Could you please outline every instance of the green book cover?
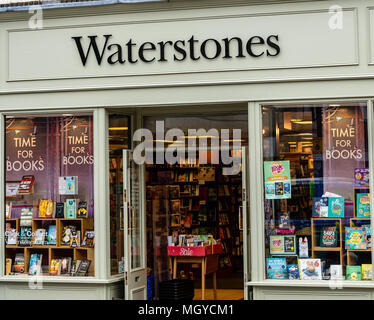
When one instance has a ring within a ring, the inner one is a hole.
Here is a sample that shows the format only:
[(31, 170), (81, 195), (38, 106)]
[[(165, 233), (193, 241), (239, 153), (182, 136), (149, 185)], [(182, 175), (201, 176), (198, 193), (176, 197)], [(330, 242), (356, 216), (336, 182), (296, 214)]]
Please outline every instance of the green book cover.
[(346, 280), (361, 280), (361, 266), (346, 266)]
[(361, 218), (369, 218), (370, 216), (370, 195), (367, 193), (357, 193), (356, 198), (356, 217)]
[(336, 247), (337, 245), (337, 230), (336, 226), (323, 226), (320, 235), (320, 246), (323, 247)]

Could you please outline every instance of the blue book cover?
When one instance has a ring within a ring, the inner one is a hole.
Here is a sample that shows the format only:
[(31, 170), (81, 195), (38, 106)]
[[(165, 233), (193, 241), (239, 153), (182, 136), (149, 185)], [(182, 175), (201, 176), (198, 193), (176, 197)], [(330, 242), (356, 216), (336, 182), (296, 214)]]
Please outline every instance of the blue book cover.
[(367, 249), (367, 241), (365, 233), (365, 228), (363, 227), (346, 227), (345, 230), (345, 248), (351, 250), (363, 250)]
[(328, 217), (344, 218), (344, 197), (329, 197), (328, 200)]
[(267, 278), (270, 279), (287, 279), (287, 267), (286, 258), (267, 258), (267, 265), (266, 269), (267, 273)]
[(288, 266), (287, 264), (287, 268), (288, 278), (290, 280), (296, 280), (300, 279), (299, 269), (297, 264), (289, 264)]
[(50, 225), (48, 231), (47, 240), (47, 244), (51, 245), (55, 245), (56, 243), (56, 225)]
[(370, 195), (367, 193), (357, 193), (356, 198), (356, 217), (361, 218), (369, 218), (370, 216)]

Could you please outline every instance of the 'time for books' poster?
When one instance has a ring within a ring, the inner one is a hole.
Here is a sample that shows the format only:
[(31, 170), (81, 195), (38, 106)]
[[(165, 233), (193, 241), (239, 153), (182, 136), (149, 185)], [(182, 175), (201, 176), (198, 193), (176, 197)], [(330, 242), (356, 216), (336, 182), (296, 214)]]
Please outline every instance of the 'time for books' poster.
[(265, 193), (266, 199), (287, 199), (291, 198), (291, 186), (290, 165), (290, 161), (265, 161), (264, 164), (265, 186)]
[(365, 132), (366, 122), (366, 108), (358, 106), (353, 107), (331, 107), (323, 109), (322, 113), (323, 131), (323, 162), (324, 184), (324, 192), (330, 192), (341, 195), (347, 201), (353, 201), (352, 196), (352, 189), (354, 185), (354, 172), (355, 168), (366, 168), (366, 156), (367, 152), (365, 142), (366, 136)]

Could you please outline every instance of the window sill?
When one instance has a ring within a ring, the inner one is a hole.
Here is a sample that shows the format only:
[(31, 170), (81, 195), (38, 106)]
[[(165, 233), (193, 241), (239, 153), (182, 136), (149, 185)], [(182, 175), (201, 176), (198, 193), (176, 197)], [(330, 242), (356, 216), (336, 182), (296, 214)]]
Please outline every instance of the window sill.
[(78, 277), (56, 276), (38, 276), (40, 277), (24, 275), (20, 276), (13, 276), (9, 275), (7, 276), (0, 277), (0, 282), (32, 282), (36, 284), (39, 279), (44, 283), (69, 283), (102, 284), (107, 284), (119, 281), (119, 278), (113, 279), (100, 279), (93, 277)]
[(262, 281), (250, 281), (246, 283), (247, 286), (258, 287), (299, 287), (322, 288), (334, 289), (357, 288), (367, 288), (369, 289), (374, 288), (374, 280), (362, 280), (358, 281), (346, 280), (314, 280), (310, 281), (302, 280), (264, 280)]

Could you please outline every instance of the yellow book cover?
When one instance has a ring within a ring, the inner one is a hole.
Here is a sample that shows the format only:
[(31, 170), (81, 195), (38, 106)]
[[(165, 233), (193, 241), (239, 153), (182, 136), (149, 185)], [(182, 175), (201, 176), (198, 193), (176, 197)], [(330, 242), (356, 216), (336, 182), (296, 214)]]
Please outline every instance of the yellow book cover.
[(50, 269), (50, 275), (58, 275), (60, 274), (61, 260), (59, 259), (53, 259), (51, 260)]
[(47, 200), (43, 199), (41, 199), (39, 203), (39, 208), (38, 217), (46, 217), (46, 210)]
[(52, 200), (46, 200), (46, 204), (45, 217), (51, 218), (52, 216), (53, 218), (53, 214), (54, 204)]
[(12, 263), (12, 259), (7, 258), (6, 261), (6, 275), (9, 275), (11, 272)]
[(372, 280), (372, 264), (362, 264), (362, 270), (361, 274), (362, 274), (361, 276), (362, 280)]

